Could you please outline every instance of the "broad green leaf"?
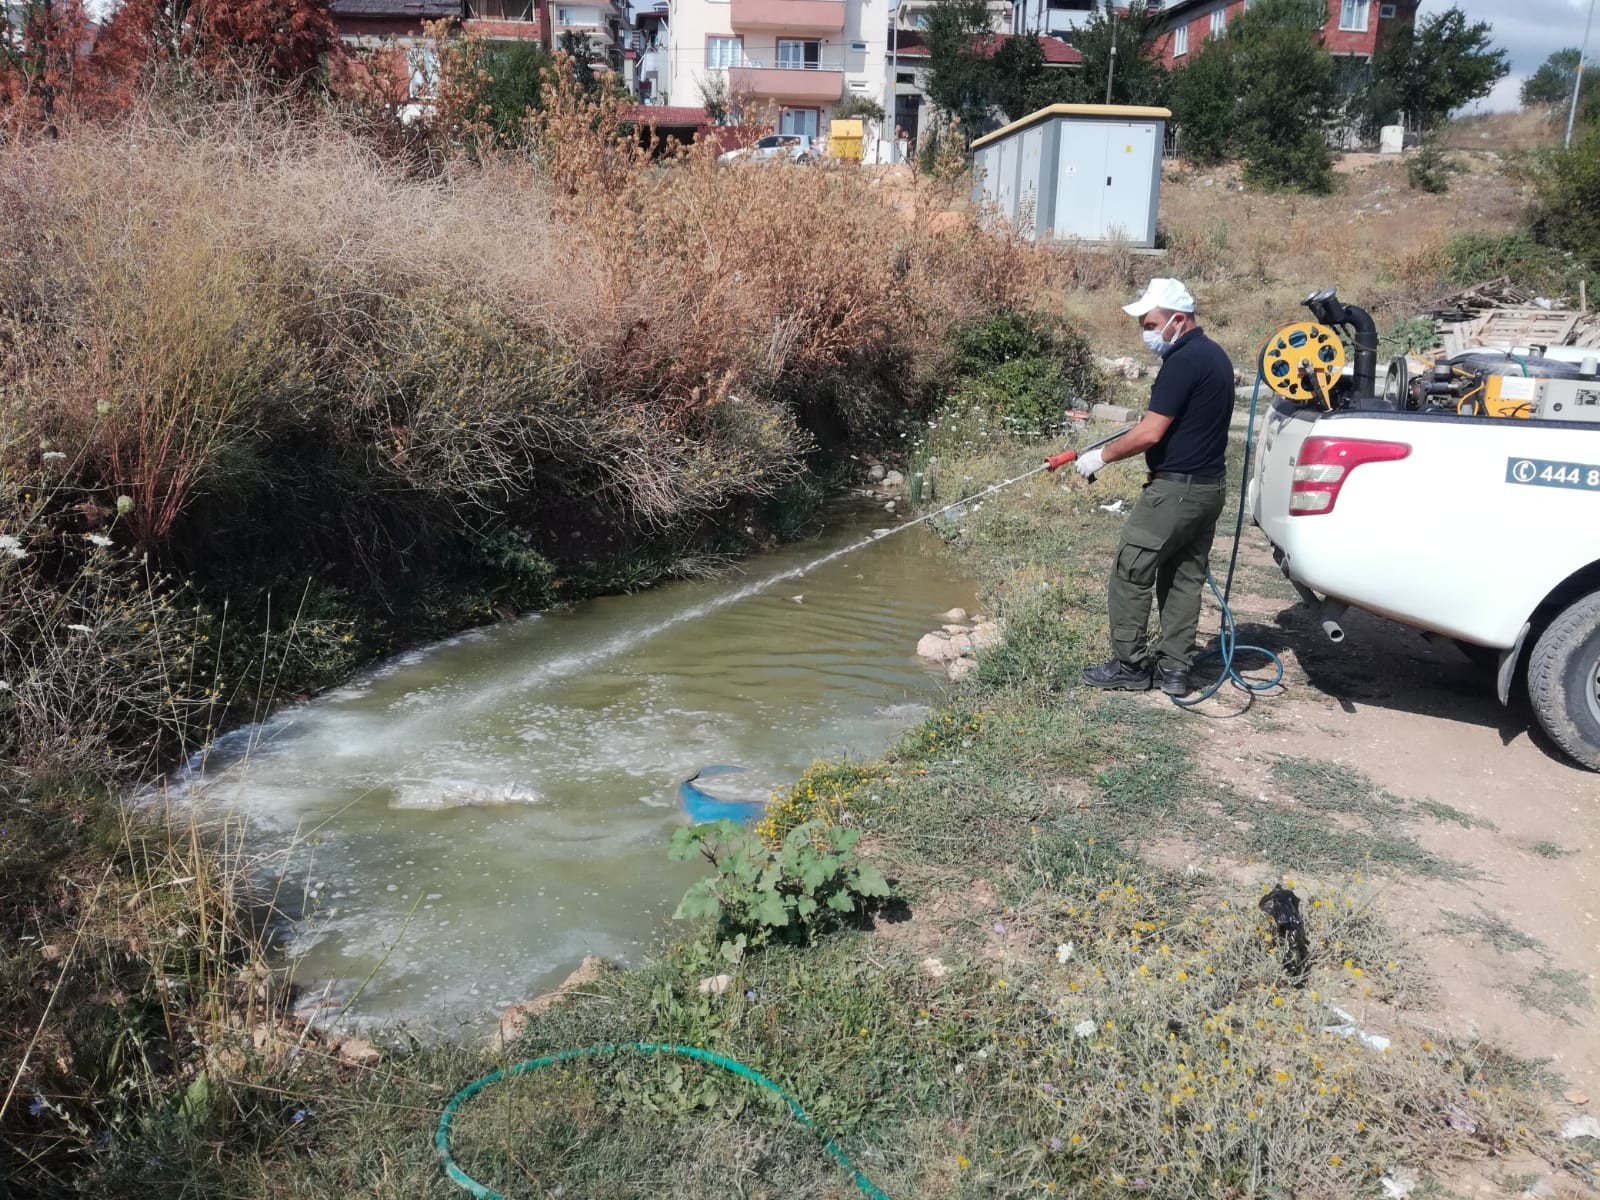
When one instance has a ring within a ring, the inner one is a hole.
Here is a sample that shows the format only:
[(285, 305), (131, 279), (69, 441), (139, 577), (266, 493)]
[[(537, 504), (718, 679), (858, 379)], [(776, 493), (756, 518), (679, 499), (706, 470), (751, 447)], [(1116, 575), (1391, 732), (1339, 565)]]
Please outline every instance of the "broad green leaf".
[(852, 886), (859, 895), (870, 897), (886, 897), (891, 895), (891, 889), (887, 881), (876, 866), (870, 863), (860, 863), (856, 869)]
[(669, 844), (668, 855), (672, 861), (685, 861), (697, 852), (700, 841), (699, 831), (700, 827), (681, 827), (674, 832)]
[(839, 865), (839, 860), (833, 856), (814, 856), (802, 866), (800, 877), (807, 891), (815, 892), (835, 876)]
[(846, 891), (841, 890), (834, 893), (827, 899), (827, 905), (830, 909), (841, 912), (852, 912), (856, 906), (854, 898)]
[(855, 829), (839, 826), (835, 826), (830, 829), (830, 840), (834, 848), (838, 851), (846, 853), (854, 849), (861, 837), (861, 832)]
[(716, 916), (721, 908), (721, 902), (715, 890), (714, 881), (710, 879), (704, 879), (697, 882), (688, 889), (682, 898), (674, 914), (674, 919), (696, 919)]
[(761, 924), (773, 927), (781, 927), (789, 925), (789, 915), (788, 910), (781, 896), (773, 892), (768, 892), (763, 894), (752, 908), (752, 917)]
[(796, 914), (803, 919), (811, 916), (819, 907), (817, 901), (810, 895), (801, 895), (796, 899)]

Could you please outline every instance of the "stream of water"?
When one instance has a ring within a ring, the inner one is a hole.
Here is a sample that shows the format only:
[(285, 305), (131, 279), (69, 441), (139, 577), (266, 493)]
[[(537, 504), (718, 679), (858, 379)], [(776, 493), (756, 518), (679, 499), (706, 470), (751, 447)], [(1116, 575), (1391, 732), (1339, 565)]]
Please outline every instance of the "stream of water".
[(973, 606), (973, 589), (923, 526), (828, 559), (884, 523), (881, 509), (835, 511), (823, 536), (752, 561), (740, 571), (516, 620), (400, 656), (352, 684), (220, 740), (183, 788), (197, 804), (226, 806), (245, 820), (247, 845), (276, 865), (287, 905), (307, 911), (288, 942), (297, 980), (313, 996), (348, 1002), (354, 1018), (397, 1017), (429, 1028), (469, 1021), (548, 989), (588, 953), (636, 962), (701, 866), (667, 862), (665, 844), (683, 818), (676, 786), (704, 765), (744, 767), (739, 783), (758, 796), (791, 779), (817, 757), (873, 756), (923, 713), (942, 683), (911, 651), (944, 609)]

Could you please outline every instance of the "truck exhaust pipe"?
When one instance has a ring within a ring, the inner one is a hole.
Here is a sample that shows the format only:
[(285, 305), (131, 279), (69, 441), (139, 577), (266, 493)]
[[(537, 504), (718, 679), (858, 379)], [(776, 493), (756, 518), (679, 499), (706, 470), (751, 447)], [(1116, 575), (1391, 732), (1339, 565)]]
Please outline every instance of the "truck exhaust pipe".
[(1341, 644), (1346, 636), (1341, 623), (1342, 618), (1349, 607), (1341, 602), (1326, 602), (1321, 605), (1317, 614), (1322, 631), (1332, 644)]
[(1348, 609), (1348, 605), (1338, 601), (1325, 601), (1302, 584), (1294, 583), (1293, 585), (1297, 593), (1310, 608), (1323, 633), (1330, 642), (1337, 645), (1344, 641), (1345, 635), (1341, 622), (1342, 618)]

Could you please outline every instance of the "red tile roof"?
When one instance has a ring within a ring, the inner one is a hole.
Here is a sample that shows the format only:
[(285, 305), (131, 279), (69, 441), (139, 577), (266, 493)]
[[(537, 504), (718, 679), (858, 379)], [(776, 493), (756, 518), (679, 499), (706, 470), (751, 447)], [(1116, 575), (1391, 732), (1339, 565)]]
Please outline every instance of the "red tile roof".
[(660, 126), (698, 126), (710, 124), (710, 120), (704, 107), (635, 104), (627, 107), (623, 113), (623, 119), (641, 124), (654, 124)]
[[(1073, 47), (1054, 37), (1040, 36), (1038, 40), (1042, 48), (1046, 63), (1050, 65), (1074, 66), (1082, 64), (1082, 54)], [(896, 57), (928, 58), (930, 54), (924, 35), (916, 31), (900, 31), (896, 48)], [(999, 45), (1013, 35), (1005, 34), (994, 34), (974, 39), (974, 48), (986, 55), (992, 55)]]

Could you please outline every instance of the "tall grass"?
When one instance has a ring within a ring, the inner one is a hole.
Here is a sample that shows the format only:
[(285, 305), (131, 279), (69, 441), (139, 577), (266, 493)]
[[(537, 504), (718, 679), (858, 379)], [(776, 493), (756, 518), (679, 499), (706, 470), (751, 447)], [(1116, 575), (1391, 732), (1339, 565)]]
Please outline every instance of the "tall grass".
[(898, 437), (951, 379), (951, 335), (1001, 310), (1024, 310), (1072, 275), (1064, 258), (984, 233), (940, 180), (912, 180), (887, 191), (869, 175), (815, 170), (723, 170), (708, 152), (649, 157), (614, 104), (554, 83), (523, 154), (397, 158), (340, 115), (261, 101), (154, 100), (114, 124), (74, 126), (57, 140), (0, 144), (0, 583), (0, 933), (0, 1068), (9, 1184), (48, 1193), (90, 1186), (82, 1164), (207, 1129), (245, 1132), (301, 1074), (280, 1075), (282, 982), (262, 967), (264, 913), (239, 831), (122, 807), (117, 790), (187, 757), (222, 728), (337, 678), (392, 640), (670, 571), (759, 546), (771, 531), (796, 529), (828, 454)]

